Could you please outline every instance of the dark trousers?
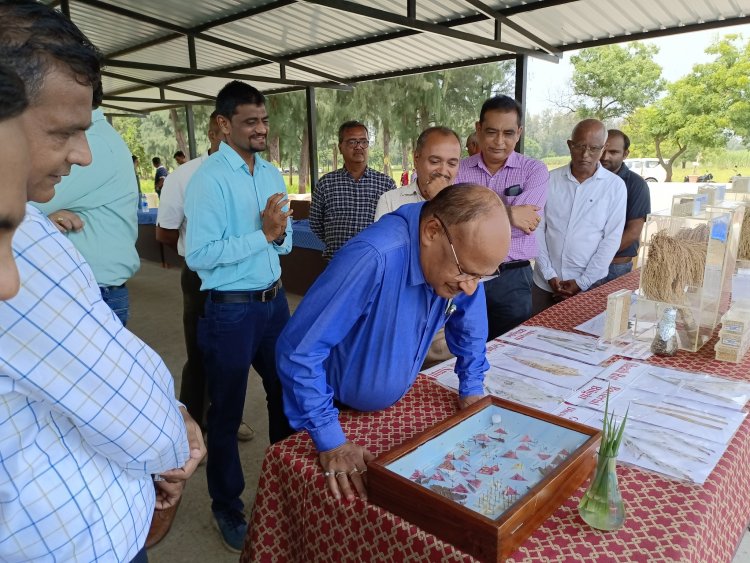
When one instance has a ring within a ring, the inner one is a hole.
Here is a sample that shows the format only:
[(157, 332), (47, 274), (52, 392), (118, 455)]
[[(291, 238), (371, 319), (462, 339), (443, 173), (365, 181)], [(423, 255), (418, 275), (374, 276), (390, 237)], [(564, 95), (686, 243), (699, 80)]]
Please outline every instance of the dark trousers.
[(183, 368), (179, 399), (186, 407), (190, 415), (201, 427), (205, 432), (207, 419), (208, 401), (206, 377), (201, 353), (197, 339), (197, 332), (198, 322), (204, 311), (207, 292), (200, 291), (201, 281), (199, 275), (183, 264), (181, 275), (181, 285), (183, 297), (183, 327), (187, 358)]
[(147, 551), (145, 547), (143, 547), (136, 555), (131, 561), (131, 563), (148, 563)]
[(530, 266), (506, 270), (498, 277), (484, 283), (488, 322), (488, 341), (516, 327), (530, 318), (532, 309), (531, 300), (532, 270)]
[(117, 316), (125, 327), (129, 316), (129, 296), (128, 289), (124, 284), (120, 286), (99, 286), (100, 292), (103, 300)]
[(550, 307), (561, 301), (563, 299), (556, 298), (554, 293), (545, 290), (534, 284), (532, 291), (533, 313), (535, 316)]
[(242, 510), (244, 506), (240, 498), (245, 486), (237, 439), (237, 432), (242, 419), (250, 365), (260, 374), (266, 395), (270, 442), (274, 443), (294, 433), (283, 411), (282, 388), (276, 371), (275, 356), (276, 342), (290, 315), (285, 293), (282, 287), (275, 299), (264, 303), (257, 301), (242, 303), (215, 303), (209, 295), (205, 308), (205, 316), (199, 320), (198, 341), (203, 357), (209, 389), (207, 482), (213, 511)]

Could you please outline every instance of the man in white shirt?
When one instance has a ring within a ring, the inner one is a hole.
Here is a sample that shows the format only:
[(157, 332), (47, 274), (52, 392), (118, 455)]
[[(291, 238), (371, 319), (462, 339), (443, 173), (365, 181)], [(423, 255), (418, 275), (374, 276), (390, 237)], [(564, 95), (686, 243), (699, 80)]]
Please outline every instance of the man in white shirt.
[(417, 177), (405, 186), (383, 193), (378, 201), (374, 217), (376, 221), (385, 214), (395, 211), (402, 205), (409, 203), (417, 203), (429, 200), (447, 186), (452, 185), (458, 170), (461, 153), (461, 146), (459, 137), (454, 131), (446, 127), (436, 126), (425, 129), (417, 139), (414, 155), (414, 161)]
[[(201, 281), (199, 275), (183, 264), (181, 276), (181, 287), (183, 295), (183, 326), (187, 357), (183, 369), (180, 390), (180, 400), (186, 407), (191, 416), (197, 421), (205, 432), (208, 403), (205, 373), (201, 356), (197, 344), (197, 328), (198, 320), (203, 313), (207, 293), (200, 291)], [(171, 174), (165, 178), (159, 205), (156, 227), (156, 239), (160, 242), (174, 248), (180, 256), (185, 257), (186, 218), (184, 212), (184, 205), (186, 188), (193, 175), (208, 157), (217, 150), (224, 137), (216, 120), (217, 112), (215, 111), (210, 115), (207, 134), (210, 144), (207, 153), (182, 164)], [(249, 441), (254, 437), (255, 431), (243, 421), (238, 432), (238, 440)]]
[(571, 139), (567, 141), (571, 157), (570, 164), (552, 171), (549, 180), (548, 198), (543, 217), (537, 229), (539, 253), (534, 269), (532, 298), (534, 315), (557, 302), (587, 290), (599, 280), (607, 275), (610, 262), (619, 248), (625, 221), (627, 193), (623, 180), (603, 167), (599, 161), (607, 141), (607, 130), (602, 122), (594, 119), (585, 119), (575, 126)]
[[(425, 129), (417, 139), (414, 155), (414, 161), (416, 176), (409, 185), (385, 192), (379, 199), (375, 214), (375, 221), (385, 214), (392, 212), (405, 204), (430, 200), (447, 186), (452, 185), (458, 171), (461, 155), (460, 137), (449, 127), (436, 126)], [(442, 327), (434, 337), (422, 366), (428, 367), (453, 357), (446, 343), (444, 330)]]

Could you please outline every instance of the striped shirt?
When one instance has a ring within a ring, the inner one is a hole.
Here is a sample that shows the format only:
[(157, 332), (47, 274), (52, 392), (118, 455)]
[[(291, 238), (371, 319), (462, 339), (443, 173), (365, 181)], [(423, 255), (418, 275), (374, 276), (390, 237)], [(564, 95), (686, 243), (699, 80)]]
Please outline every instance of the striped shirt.
[(143, 548), (155, 505), (154, 487), (150, 475), (185, 465), (189, 452), (184, 423), (175, 399), (172, 378), (158, 355), (125, 328), (103, 301), (92, 272), (76, 249), (39, 210), (27, 205), (26, 217), (13, 238), (13, 250), (23, 284), (17, 297), (0, 303), (0, 561), (129, 561)]
[(328, 260), (349, 240), (372, 223), (380, 196), (387, 191), (397, 188), (393, 179), (368, 167), (357, 182), (344, 167), (322, 177), (313, 193), (310, 212), (310, 229), (327, 245), (322, 257)]
[[(486, 167), (480, 152), (461, 161), (455, 183), (473, 183), (486, 186), (498, 194), (505, 204), (510, 206), (535, 205), (541, 208), (538, 213), (541, 218), (546, 200), (549, 174), (545, 165), (538, 160), (524, 156), (514, 151), (508, 157), (504, 166), (493, 175)], [(510, 249), (506, 261), (529, 260), (536, 258), (538, 251), (535, 233), (527, 234), (520, 229), (512, 226)], [(505, 196), (505, 189), (518, 184), (524, 191), (516, 196)]]

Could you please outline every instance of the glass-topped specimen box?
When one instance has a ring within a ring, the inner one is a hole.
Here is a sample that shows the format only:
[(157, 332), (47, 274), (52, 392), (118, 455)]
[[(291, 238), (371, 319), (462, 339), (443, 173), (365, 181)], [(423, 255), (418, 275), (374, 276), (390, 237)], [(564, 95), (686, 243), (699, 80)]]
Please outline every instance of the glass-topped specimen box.
[(508, 556), (558, 507), (583, 483), (594, 469), (600, 432), (589, 427), (494, 397), (485, 398), (370, 463), (368, 474), (368, 494), (370, 500), (483, 561), (498, 561)]

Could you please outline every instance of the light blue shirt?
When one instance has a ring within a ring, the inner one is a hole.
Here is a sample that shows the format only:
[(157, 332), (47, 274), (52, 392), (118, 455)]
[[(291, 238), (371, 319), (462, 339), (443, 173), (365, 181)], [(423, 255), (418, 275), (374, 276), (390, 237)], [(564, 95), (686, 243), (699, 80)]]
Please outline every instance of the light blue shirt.
[(285, 241), (280, 245), (267, 241), (262, 230), (261, 212), (265, 209), (268, 198), (275, 193), (286, 192), (286, 187), (278, 170), (256, 153), (253, 174), (237, 152), (223, 141), (218, 151), (212, 154), (195, 173), (188, 184), (185, 199), (185, 214), (187, 221), (185, 255), (188, 266), (199, 274), (202, 280), (201, 290), (258, 290), (267, 288), (281, 276), (279, 255), (290, 253), (292, 246), (292, 231), (291, 220), (287, 221)]
[(68, 238), (83, 256), (93, 272), (99, 286), (120, 286), (133, 276), (140, 266), (140, 260), (135, 245), (138, 234), (137, 217), (138, 185), (129, 148), (117, 132), (106, 120), (102, 110), (93, 110), (92, 123), (86, 134), (92, 155), (92, 163), (85, 167), (74, 165), (69, 176), (65, 177), (56, 187), (55, 195), (49, 202), (42, 204), (32, 203), (46, 215), (62, 210), (69, 210), (80, 216), (84, 223), (82, 231), (67, 233)]
[(445, 323), (448, 348), (458, 357), (455, 369), (459, 379), (460, 396), (482, 395), (484, 374), (489, 367), (486, 358), (487, 319), (484, 292), (481, 284), (472, 296), (461, 294), (452, 301), (455, 311), (448, 300), (437, 295), (425, 279), (420, 264), (419, 218), (423, 203), (405, 205), (367, 228), (344, 246), (309, 290), (279, 338), (276, 345), (278, 373), (283, 385), (285, 411), (293, 428), (307, 430), (320, 452), (340, 446), (345, 440), (333, 399), (358, 410), (369, 411), (384, 409), (398, 401), (413, 384), (435, 334)]

